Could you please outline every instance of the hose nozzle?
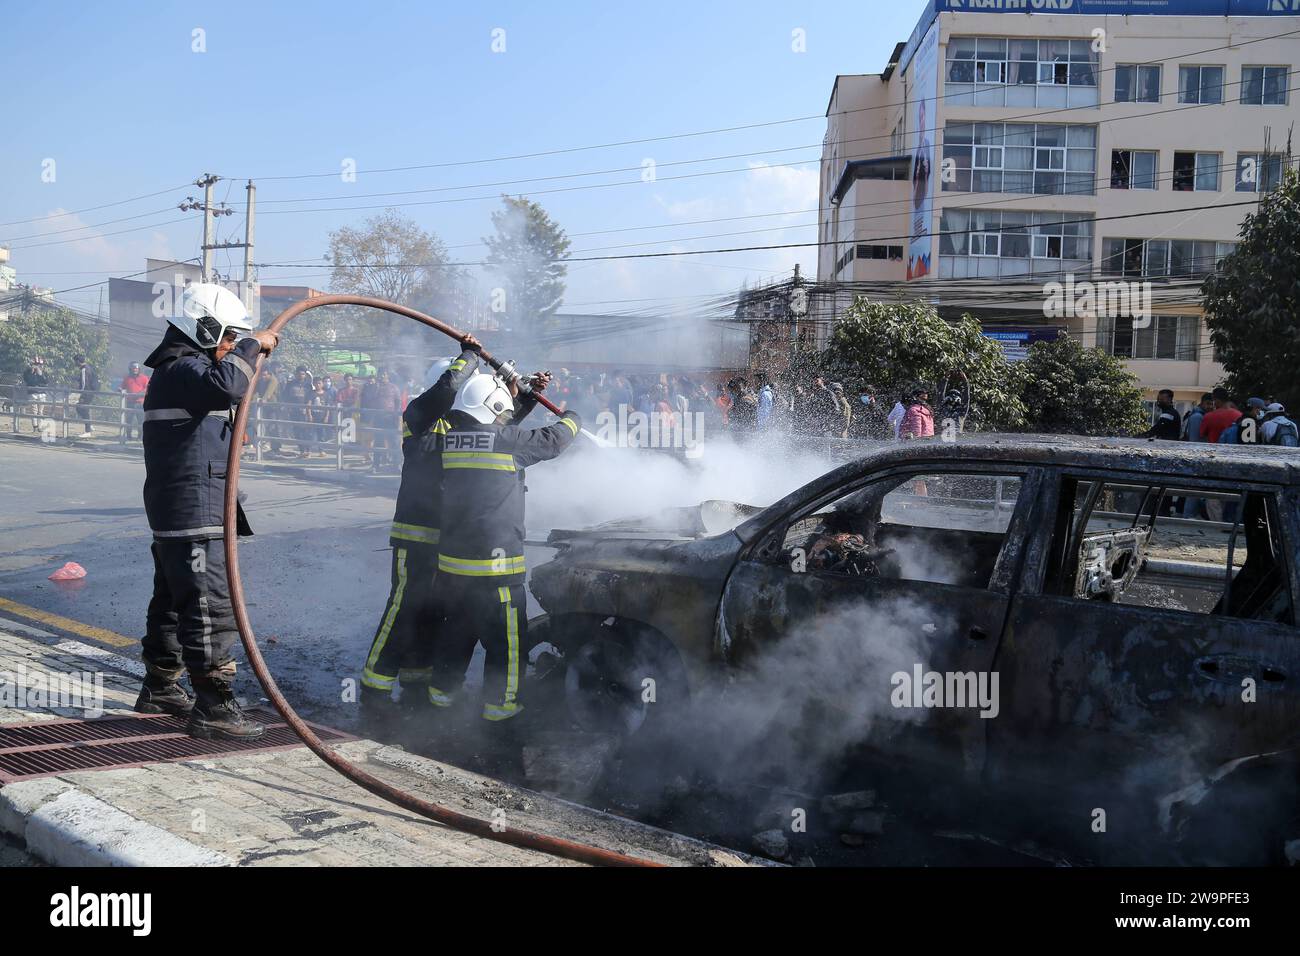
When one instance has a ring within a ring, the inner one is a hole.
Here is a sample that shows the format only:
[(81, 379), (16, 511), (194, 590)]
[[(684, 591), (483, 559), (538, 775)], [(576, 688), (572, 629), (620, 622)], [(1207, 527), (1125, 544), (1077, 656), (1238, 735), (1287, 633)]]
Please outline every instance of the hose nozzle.
[(531, 394), (533, 390), (530, 381), (518, 371), (514, 360), (508, 360), (497, 366), (497, 374), (506, 385), (516, 384), (518, 391), (522, 394)]

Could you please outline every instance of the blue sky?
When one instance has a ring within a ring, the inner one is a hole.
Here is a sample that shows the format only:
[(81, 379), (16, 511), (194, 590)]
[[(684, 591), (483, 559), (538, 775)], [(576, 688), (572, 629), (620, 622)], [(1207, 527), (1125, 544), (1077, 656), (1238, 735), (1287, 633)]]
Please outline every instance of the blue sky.
[[(137, 271), (146, 255), (187, 258), (198, 254), (200, 215), (174, 209), (194, 188), (70, 216), (55, 215), (177, 186), (209, 171), (232, 179), (217, 186), (217, 199), (240, 205), (240, 214), (219, 219), (222, 240), (242, 234), (243, 179), (258, 179), (258, 262), (318, 261), (331, 229), (358, 222), (389, 205), (479, 196), (489, 198), (403, 207), (403, 212), (447, 242), (456, 260), (477, 261), (499, 191), (533, 195), (574, 237), (574, 251), (668, 238), (678, 241), (594, 254), (813, 241), (815, 212), (695, 226), (689, 221), (815, 208), (822, 120), (529, 159), (387, 173), (366, 170), (485, 159), (823, 114), (836, 73), (880, 72), (896, 42), (907, 38), (922, 4), (870, 0), (853, 4), (739, 3), (370, 3), (74, 4), (48, 1), (4, 8), (6, 112), (0, 162), (0, 224), (0, 236), (22, 281), (63, 289)], [(584, 313), (648, 307), (663, 311), (791, 268), (796, 260), (815, 273), (813, 249), (574, 265), (565, 306)], [(491, 183), (641, 166), (647, 158), (657, 163), (655, 183), (630, 172), (503, 186)], [(328, 285), (323, 269), (263, 268), (261, 281)], [(67, 292), (68, 302), (94, 309), (98, 287)], [(238, 275), (239, 252), (218, 253), (218, 267)], [(742, 153), (754, 155), (668, 168), (663, 164)], [(346, 158), (357, 163), (357, 181), (346, 184), (338, 174)], [(672, 228), (582, 236), (586, 232), (662, 225)], [(773, 231), (687, 241), (690, 237), (765, 228)], [(191, 52), (194, 29), (205, 30), (206, 53)], [(493, 29), (505, 30), (505, 53), (491, 51)], [(806, 53), (791, 50), (795, 29), (806, 31)], [(42, 163), (54, 159), (55, 182), (41, 182)], [(544, 192), (619, 180), (631, 185)], [(370, 198), (361, 194), (421, 190), (444, 191)], [(738, 171), (671, 181), (667, 177), (720, 170)], [(314, 206), (375, 209), (293, 212)]]

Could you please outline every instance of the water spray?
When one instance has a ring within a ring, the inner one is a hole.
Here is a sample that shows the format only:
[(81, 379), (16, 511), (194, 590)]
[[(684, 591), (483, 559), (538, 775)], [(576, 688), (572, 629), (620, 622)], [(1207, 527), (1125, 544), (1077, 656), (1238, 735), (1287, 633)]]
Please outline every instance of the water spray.
[[(270, 702), (305, 745), (327, 764), (364, 790), (407, 810), (462, 832), (592, 865), (655, 867), (662, 864), (561, 838), (508, 827), (498, 832), (490, 822), (424, 800), (380, 780), (325, 746), (287, 702), (269, 671), (255, 639), (245, 601), (238, 555), (237, 502), (242, 446), (232, 438), (228, 456), (223, 519), (224, 547), (232, 608), (249, 664)], [(408, 317), (463, 343), (466, 335), (438, 320), (410, 308), (381, 299), (358, 295), (332, 294), (296, 302), (278, 315), (267, 330), (277, 333), (305, 310), (332, 305), (356, 305), (383, 310)], [(248, 399), (238, 404), (231, 436), (243, 435), (248, 424), (251, 402), (266, 357), (259, 351), (247, 392)], [(513, 365), (494, 358), (485, 350), (479, 351), (484, 361), (499, 372), (504, 368), (518, 378)], [(559, 415), (561, 411), (544, 396), (529, 388), (542, 406)]]

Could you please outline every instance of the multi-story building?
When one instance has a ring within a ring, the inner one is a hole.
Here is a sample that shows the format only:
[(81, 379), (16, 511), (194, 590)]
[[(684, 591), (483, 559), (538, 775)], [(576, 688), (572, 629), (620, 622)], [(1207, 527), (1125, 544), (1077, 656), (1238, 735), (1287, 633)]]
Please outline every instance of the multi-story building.
[(1022, 342), (1052, 328), (1123, 357), (1148, 393), (1171, 387), (1180, 402), (1193, 401), (1221, 379), (1199, 303), (1199, 279), (1233, 248), (1243, 219), (1289, 161), (1289, 131), (1300, 115), (1292, 78), (1300, 66), (1300, 0), (929, 0), (909, 40), (898, 45), (880, 75), (838, 75), (831, 92), (821, 168), (819, 281), (861, 284), (906, 282), (946, 313), (970, 311), (999, 339)]

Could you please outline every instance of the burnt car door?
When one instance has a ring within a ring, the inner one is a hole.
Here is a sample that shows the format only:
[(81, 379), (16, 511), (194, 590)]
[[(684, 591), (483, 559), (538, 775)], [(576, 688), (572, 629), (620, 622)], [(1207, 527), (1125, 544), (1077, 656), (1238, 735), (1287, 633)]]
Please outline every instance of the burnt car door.
[[(1002, 711), (990, 728), (986, 783), (1016, 805), (1016, 818), (1043, 835), (1101, 859), (1134, 860), (1134, 848), (1177, 837), (1179, 801), (1201, 802), (1206, 785), (1235, 760), (1292, 751), (1300, 712), (1300, 633), (1295, 626), (1295, 492), (1282, 487), (1067, 469), (1043, 496), (1051, 512), (1029, 549), (1044, 556), (1027, 564), (996, 662), (1002, 681)], [(1172, 503), (1206, 501), (1219, 521), (1180, 519)]]
[(1042, 473), (1036, 468), (955, 466), (947, 463), (899, 467), (864, 475), (791, 509), (742, 553), (724, 589), (719, 614), (718, 651), (733, 667), (737, 682), (756, 681), (792, 715), (815, 699), (827, 740), (821, 740), (828, 757), (864, 746), (895, 766), (903, 760), (920, 772), (932, 767), (948, 783), (979, 772), (983, 762), (985, 727), (998, 709), (998, 687), (991, 669), (1018, 572)]

